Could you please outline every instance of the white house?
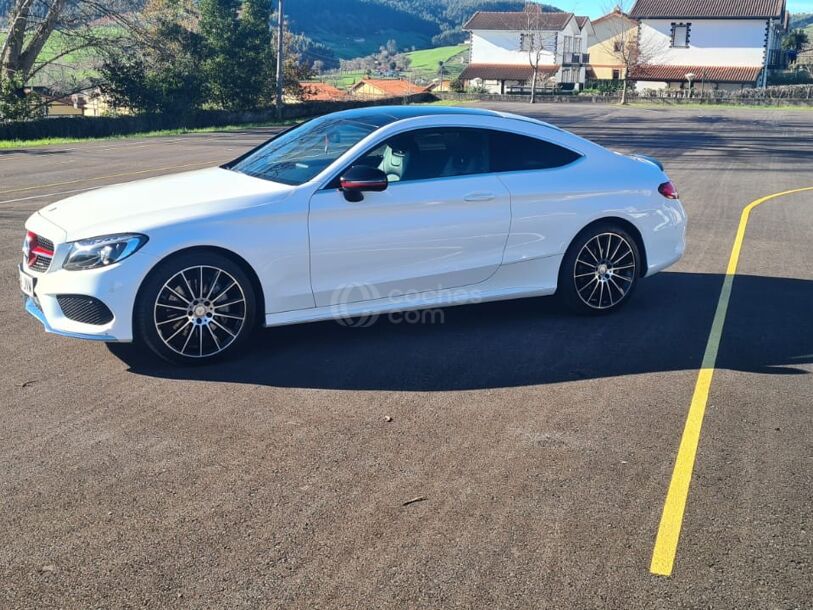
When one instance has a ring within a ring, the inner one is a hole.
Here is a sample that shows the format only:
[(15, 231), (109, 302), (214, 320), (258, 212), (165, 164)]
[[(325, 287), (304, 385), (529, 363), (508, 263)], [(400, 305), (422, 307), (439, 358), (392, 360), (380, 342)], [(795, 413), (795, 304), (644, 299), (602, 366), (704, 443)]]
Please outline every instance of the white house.
[(639, 90), (673, 88), (736, 89), (764, 84), (769, 69), (782, 67), (784, 55), (780, 49), (781, 37), (787, 26), (786, 0), (638, 0), (630, 12), (630, 17), (639, 21), (639, 38), (640, 60), (631, 72)]
[(508, 12), (477, 11), (463, 27), (470, 32), (470, 59), (460, 78), (465, 84), (481, 86), (493, 94), (529, 93), (536, 59), (534, 49), (541, 49), (537, 72), (537, 89), (557, 87), (570, 90), (582, 88), (585, 80), (585, 66), (589, 60), (587, 53), (587, 37), (593, 32), (589, 18), (563, 12), (544, 13), (535, 5), (529, 5), (537, 8), (537, 13), (529, 15), (528, 11)]

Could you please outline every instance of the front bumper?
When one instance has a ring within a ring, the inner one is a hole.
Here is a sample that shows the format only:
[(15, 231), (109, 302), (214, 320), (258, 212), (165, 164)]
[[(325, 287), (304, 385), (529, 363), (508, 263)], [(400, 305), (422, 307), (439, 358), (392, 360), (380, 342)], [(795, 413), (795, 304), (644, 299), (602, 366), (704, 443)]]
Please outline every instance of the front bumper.
[[(131, 342), (133, 338), (132, 317), (138, 289), (153, 263), (150, 258), (137, 253), (121, 263), (104, 268), (80, 271), (68, 271), (61, 269), (61, 258), (58, 245), (52, 266), (57, 268), (41, 273), (36, 273), (21, 265), (23, 272), (35, 278), (34, 298), (25, 297), (25, 310), (42, 323), (46, 332), (80, 339), (113, 342)], [(68, 318), (62, 310), (57, 299), (57, 295), (80, 295), (94, 297), (106, 305), (113, 314), (113, 319), (103, 324), (89, 324)]]
[(106, 333), (88, 334), (72, 331), (56, 329), (49, 324), (45, 315), (33, 298), (24, 296), (24, 306), (26, 311), (40, 322), (46, 332), (72, 338), (108, 342), (116, 342), (120, 340), (115, 337)]

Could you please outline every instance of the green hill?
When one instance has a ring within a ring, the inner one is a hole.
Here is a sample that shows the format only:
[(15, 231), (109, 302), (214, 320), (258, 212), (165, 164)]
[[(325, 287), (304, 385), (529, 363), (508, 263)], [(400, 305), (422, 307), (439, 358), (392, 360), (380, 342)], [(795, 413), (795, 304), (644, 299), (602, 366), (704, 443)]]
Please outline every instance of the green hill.
[(813, 40), (813, 13), (798, 13), (792, 15), (790, 23), (790, 29), (804, 29), (807, 33), (809, 37)]
[[(390, 39), (396, 40), (399, 49), (426, 48), (460, 44), (466, 39), (461, 27), (476, 10), (493, 10), (497, 11), (520, 10), (525, 3), (521, 0), (330, 0), (298, 0), (287, 4), (286, 9), (292, 29), (329, 48), (338, 58), (349, 59), (367, 55), (376, 51)], [(552, 6), (543, 4), (544, 10), (559, 10)]]
[(445, 62), (444, 74), (452, 79), (459, 75), (464, 66), (464, 59), (468, 52), (468, 45), (454, 45), (421, 50), (405, 54), (411, 59), (410, 69), (416, 76), (430, 80), (438, 76), (439, 68), (439, 61)]

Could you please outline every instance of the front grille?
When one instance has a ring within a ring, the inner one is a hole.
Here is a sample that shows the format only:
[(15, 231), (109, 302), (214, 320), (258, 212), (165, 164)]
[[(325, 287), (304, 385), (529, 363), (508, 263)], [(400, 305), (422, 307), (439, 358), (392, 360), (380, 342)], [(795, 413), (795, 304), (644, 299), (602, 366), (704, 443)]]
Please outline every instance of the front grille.
[(54, 251), (54, 245), (52, 241), (45, 238), (37, 234), (36, 240), (39, 247), (45, 250), (52, 252)]
[(54, 255), (54, 245), (52, 241), (48, 239), (29, 231), (27, 235), (23, 246), (24, 260), (25, 265), (31, 270), (36, 272), (43, 273), (49, 269)]
[(100, 300), (90, 296), (80, 295), (57, 295), (57, 301), (65, 316), (70, 319), (79, 322), (87, 324), (100, 325), (105, 324), (113, 320), (113, 314), (107, 306)]
[(29, 266), (31, 270), (39, 272), (44, 272), (48, 270), (50, 266), (52, 259), (41, 255), (37, 255), (34, 260)]

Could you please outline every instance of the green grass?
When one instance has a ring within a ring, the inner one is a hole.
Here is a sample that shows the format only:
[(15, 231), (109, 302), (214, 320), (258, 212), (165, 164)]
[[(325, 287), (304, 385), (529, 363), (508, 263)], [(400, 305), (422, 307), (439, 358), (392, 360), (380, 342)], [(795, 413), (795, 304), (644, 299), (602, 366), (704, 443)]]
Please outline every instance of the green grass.
[[(455, 45), (414, 51), (405, 54), (412, 60), (407, 76), (413, 79), (420, 78), (430, 81), (439, 77), (438, 61), (445, 61), (444, 78), (454, 79), (461, 73), (464, 67), (463, 61), (468, 50), (468, 45)], [(345, 90), (366, 77), (365, 71), (353, 71), (339, 74), (335, 73), (326, 74), (318, 79)]]
[(0, 150), (21, 149), (35, 148), (44, 146), (116, 140), (138, 139), (181, 135), (198, 133), (231, 132), (254, 128), (265, 127), (289, 126), (304, 121), (304, 119), (298, 119), (279, 122), (248, 123), (248, 124), (189, 129), (185, 128), (152, 131), (100, 138), (47, 138), (35, 140), (0, 140)]
[(328, 74), (324, 75), (319, 79), (341, 89), (346, 89), (366, 77), (365, 71), (353, 71), (339, 74)]
[[(36, 75), (32, 84), (36, 86), (48, 86), (55, 82), (86, 82), (95, 77), (100, 76), (97, 69), (100, 63), (100, 59), (98, 51), (94, 49), (82, 49), (77, 51), (73, 51), (55, 60), (53, 64), (46, 67)], [(76, 44), (76, 39), (57, 31), (50, 36), (38, 58), (41, 61), (52, 61), (65, 50)], [(114, 37), (123, 31), (117, 26), (99, 26), (93, 30), (96, 35), (100, 37), (106, 36)], [(5, 39), (4, 32), (0, 37), (0, 45)]]
[(421, 76), (425, 78), (437, 78), (439, 74), (438, 62), (443, 61), (447, 64), (443, 72), (451, 78), (458, 76), (464, 67), (463, 60), (468, 49), (468, 45), (457, 45), (440, 47), (415, 51), (405, 54), (411, 59), (410, 70), (417, 76)]

